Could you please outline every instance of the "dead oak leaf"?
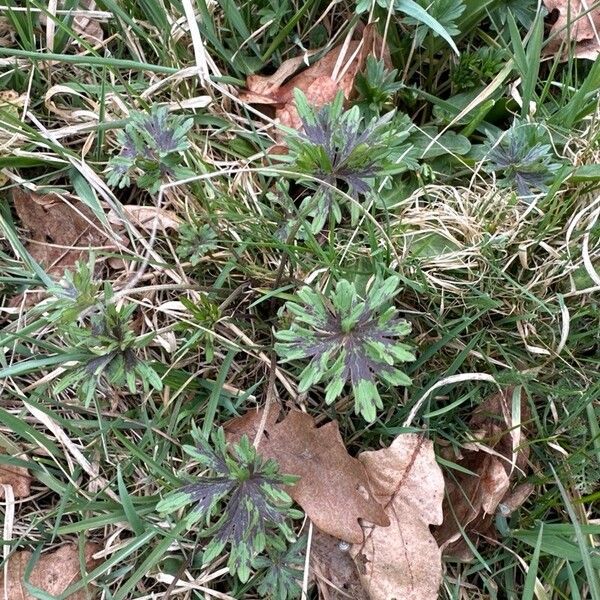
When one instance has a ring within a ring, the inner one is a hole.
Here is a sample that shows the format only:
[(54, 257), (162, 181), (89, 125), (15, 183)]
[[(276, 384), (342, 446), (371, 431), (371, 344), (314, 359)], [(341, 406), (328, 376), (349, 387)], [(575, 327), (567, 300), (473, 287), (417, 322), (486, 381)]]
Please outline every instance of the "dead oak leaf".
[(13, 493), (15, 498), (21, 498), (29, 496), (32, 478), (27, 469), (23, 467), (15, 466), (6, 464), (4, 465), (0, 465), (0, 499), (5, 497), (5, 491), (4, 486), (7, 485), (12, 487)]
[(569, 47), (573, 44), (573, 57), (595, 60), (600, 56), (600, 5), (594, 6), (595, 0), (590, 0), (586, 2), (582, 0), (544, 0), (544, 5), (551, 14), (556, 11), (558, 16), (550, 31), (552, 37), (544, 50), (545, 55), (556, 55), (563, 45), (563, 51), (560, 57), (562, 61), (569, 60)]
[[(348, 454), (340, 434), (337, 422), (330, 422), (318, 428), (312, 416), (298, 411), (290, 411), (281, 422), (276, 422), (280, 409), (274, 408), (268, 413), (265, 429), (259, 443), (258, 452), (265, 458), (271, 458), (279, 463), (281, 472), (298, 476), (300, 480), (288, 490), (291, 496), (303, 509), (316, 526), (323, 531), (337, 538), (357, 544), (363, 540), (363, 532), (359, 523), (359, 518), (384, 526), (390, 523), (382, 507), (375, 499), (369, 488), (368, 478), (363, 464)], [(246, 414), (225, 424), (229, 442), (235, 442), (245, 435), (253, 441), (264, 413), (260, 410)]]
[(351, 553), (357, 565), (362, 583), (371, 600), (437, 600), (442, 577), (441, 552), (429, 530), (430, 524), (439, 525), (442, 521), (442, 504), (444, 493), (444, 484), (442, 472), (436, 461), (432, 442), (419, 435), (405, 434), (397, 437), (389, 447), (381, 450), (364, 452), (359, 455), (359, 459), (366, 469), (374, 496), (383, 505), (391, 523), (388, 528), (364, 524), (365, 542), (352, 546)]
[(90, 247), (100, 246), (106, 243), (107, 238), (93, 225), (97, 222), (91, 210), (78, 200), (68, 204), (53, 194), (39, 194), (18, 188), (14, 188), (12, 196), (15, 208), (23, 226), (30, 231), (30, 241), (24, 246), (35, 260), (41, 264), (50, 277), (61, 278), (66, 270), (72, 270), (76, 262), (85, 258)]
[[(71, 585), (81, 578), (81, 567), (78, 547), (74, 544), (67, 544), (52, 552), (42, 554), (34, 566), (27, 581), (32, 586), (40, 589), (53, 596), (61, 595)], [(35, 600), (35, 597), (28, 593), (25, 583), (25, 572), (32, 556), (32, 552), (20, 551), (12, 555), (9, 559), (6, 579), (0, 573), (0, 594), (4, 594), (11, 600)], [(84, 552), (85, 568), (89, 572), (100, 563), (92, 557), (101, 548), (97, 544), (87, 543)], [(93, 597), (90, 588), (80, 590), (68, 596), (65, 600), (88, 600)]]
[(268, 76), (252, 75), (248, 77), (246, 83), (247, 89), (240, 92), (240, 99), (249, 103), (275, 105), (275, 116), (281, 124), (299, 130), (302, 124), (296, 109), (293, 96), (296, 87), (304, 93), (309, 104), (318, 108), (334, 100), (340, 90), (348, 100), (353, 92), (355, 77), (363, 70), (368, 56), (373, 55), (379, 58), (382, 54), (387, 67), (391, 67), (391, 59), (387, 48), (372, 24), (356, 29), (354, 39), (333, 48), (319, 60), (284, 83), (304, 62), (304, 57), (295, 57), (285, 61), (273, 75)]
[[(446, 478), (446, 497), (444, 501), (444, 523), (433, 532), (444, 553), (462, 560), (470, 560), (473, 556), (461, 533), (461, 528), (469, 534), (493, 536), (494, 515), (502, 505), (506, 511), (516, 510), (526, 499), (533, 489), (527, 483), (511, 491), (513, 479), (526, 468), (529, 454), (524, 429), (520, 423), (512, 423), (512, 388), (490, 397), (475, 410), (469, 422), (472, 432), (471, 441), (465, 444), (461, 456), (457, 459), (451, 456), (445, 456), (472, 474), (461, 471), (451, 471)], [(529, 410), (522, 394), (521, 399), (521, 421), (528, 420)]]

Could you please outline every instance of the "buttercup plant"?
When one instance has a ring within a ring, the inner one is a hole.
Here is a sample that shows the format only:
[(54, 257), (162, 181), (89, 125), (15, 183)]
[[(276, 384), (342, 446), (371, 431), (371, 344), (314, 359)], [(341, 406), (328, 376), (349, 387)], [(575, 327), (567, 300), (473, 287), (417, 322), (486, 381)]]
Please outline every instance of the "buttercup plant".
[(288, 302), (285, 307), (292, 316), (292, 323), (289, 329), (277, 332), (276, 336), (279, 341), (275, 346), (277, 353), (285, 362), (307, 358), (311, 361), (300, 374), (299, 389), (303, 393), (322, 380), (327, 380), (325, 400), (328, 405), (340, 396), (347, 383), (351, 385), (354, 395), (356, 412), (369, 422), (374, 421), (383, 404), (378, 391), (377, 381), (382, 380), (393, 386), (409, 386), (412, 380), (394, 365), (399, 363), (416, 360), (411, 347), (400, 341), (411, 332), (411, 324), (399, 318), (397, 308), (387, 305), (399, 291), (399, 277), (391, 276), (384, 280), (375, 281), (363, 300), (359, 295), (354, 284), (346, 280), (339, 281), (333, 291), (326, 297), (306, 286), (297, 293), (300, 302)]
[(158, 192), (160, 185), (169, 179), (184, 179), (194, 175), (193, 171), (182, 165), (180, 154), (189, 147), (187, 135), (193, 124), (193, 119), (169, 114), (167, 107), (154, 106), (149, 113), (141, 112), (132, 112), (125, 129), (118, 132), (117, 138), (121, 148), (120, 153), (109, 161), (109, 171), (108, 184), (122, 188), (129, 186), (133, 177), (139, 186), (153, 193)]
[(202, 477), (168, 494), (157, 506), (157, 512), (168, 514), (192, 504), (191, 510), (186, 518), (188, 527), (204, 519), (208, 525), (202, 535), (211, 538), (204, 550), (203, 561), (207, 564), (213, 560), (229, 545), (230, 549), (228, 567), (243, 583), (249, 579), (253, 561), (269, 545), (284, 548), (285, 543), (278, 534), (282, 534), (286, 540), (293, 540), (294, 536), (286, 522), (287, 518), (301, 517), (302, 513), (291, 509), (291, 499), (281, 486), (293, 484), (298, 478), (280, 474), (277, 463), (272, 460), (263, 460), (246, 437), (233, 447), (232, 453), (227, 450), (224, 432), (221, 428), (212, 435), (212, 446), (197, 429), (193, 429), (192, 434), (196, 446), (184, 445), (185, 452), (202, 465), (214, 472), (214, 476)]
[(113, 292), (110, 284), (105, 284), (103, 301), (91, 309), (89, 320), (77, 318), (63, 325), (64, 336), (72, 349), (79, 352), (80, 356), (77, 366), (61, 378), (54, 391), (58, 393), (71, 386), (75, 387), (86, 405), (91, 402), (99, 386), (105, 383), (116, 388), (126, 387), (131, 394), (138, 390), (138, 382), (141, 382), (143, 390), (147, 393), (152, 389), (160, 391), (163, 387), (161, 378), (148, 363), (139, 355), (139, 350), (147, 346), (154, 337), (154, 332), (139, 337), (131, 328), (131, 320), (137, 304), (127, 304), (118, 308), (112, 300)]
[(358, 105), (346, 111), (343, 107), (344, 97), (340, 91), (332, 103), (317, 110), (310, 106), (301, 90), (295, 90), (295, 102), (302, 124), (302, 131), (297, 132), (290, 130), (287, 140), (289, 148), (289, 158), (298, 172), (309, 175), (314, 179), (303, 180), (306, 186), (314, 189), (314, 194), (303, 203), (302, 208), (308, 209), (312, 218), (312, 229), (315, 234), (323, 228), (330, 215), (336, 224), (342, 220), (341, 206), (345, 197), (336, 192), (336, 186), (357, 202), (349, 202), (352, 222), (356, 222), (360, 214), (359, 197), (367, 196), (375, 190), (375, 184), (396, 167), (392, 160), (393, 152), (409, 135), (406, 120), (394, 120), (395, 112), (390, 112), (365, 124)]
[(501, 186), (514, 188), (522, 200), (530, 201), (535, 192), (545, 192), (561, 165), (554, 153), (551, 146), (548, 133), (542, 125), (535, 123), (524, 123), (517, 120), (513, 124), (510, 129), (499, 138), (489, 137), (483, 148), (485, 154), (483, 168), (487, 172), (499, 175), (498, 182)]

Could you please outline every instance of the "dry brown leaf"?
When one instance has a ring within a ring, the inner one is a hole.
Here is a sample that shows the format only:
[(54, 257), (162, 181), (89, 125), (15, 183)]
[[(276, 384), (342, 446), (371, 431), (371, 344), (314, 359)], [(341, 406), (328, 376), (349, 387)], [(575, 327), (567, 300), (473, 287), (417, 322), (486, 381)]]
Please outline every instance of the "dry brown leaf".
[[(319, 529), (337, 538), (357, 544), (363, 540), (363, 532), (357, 520), (365, 519), (372, 523), (385, 526), (390, 523), (381, 505), (376, 501), (371, 492), (364, 466), (359, 461), (348, 454), (340, 434), (337, 422), (331, 422), (318, 428), (310, 415), (297, 411), (291, 411), (281, 422), (277, 423), (279, 409), (275, 408), (269, 412), (265, 430), (260, 440), (259, 452), (263, 457), (275, 459), (279, 464), (282, 472), (299, 476), (299, 481), (288, 490), (293, 499), (301, 506), (308, 516)], [(229, 441), (238, 441), (244, 433), (253, 441), (265, 411), (261, 410), (248, 413), (225, 424)]]
[(357, 568), (349, 552), (349, 547), (347, 543), (326, 534), (314, 527), (310, 551), (310, 562), (311, 574), (319, 590), (320, 596), (323, 600), (368, 600), (368, 597), (361, 584)]
[[(152, 206), (122, 205), (122, 210), (135, 226), (141, 227), (147, 231), (153, 231), (155, 218), (157, 223), (156, 226), (157, 230), (178, 229), (181, 223), (180, 219), (174, 212), (156, 207)], [(122, 220), (112, 209), (107, 216), (110, 223), (117, 225), (122, 225)]]
[(30, 242), (26, 243), (26, 248), (33, 258), (40, 263), (51, 277), (60, 278), (66, 270), (72, 269), (77, 261), (86, 258), (89, 247), (102, 246), (108, 239), (92, 224), (97, 223), (91, 210), (81, 202), (75, 201), (69, 205), (53, 194), (42, 195), (15, 187), (12, 195), (16, 211), (23, 226), (30, 230)]
[[(532, 489), (529, 485), (519, 486), (511, 493), (511, 481), (526, 468), (529, 454), (524, 433), (520, 428), (511, 428), (512, 388), (492, 396), (475, 410), (470, 421), (474, 441), (465, 445), (461, 458), (446, 457), (475, 474), (453, 471), (446, 481), (447, 494), (444, 503), (444, 521), (441, 527), (436, 528), (434, 534), (445, 554), (464, 560), (470, 560), (473, 556), (460, 532), (461, 526), (468, 534), (493, 535), (495, 513), (501, 505), (505, 511), (512, 512), (525, 501)], [(525, 399), (521, 397), (521, 421), (527, 421), (529, 412)]]
[[(84, 40), (93, 46), (103, 43), (104, 38), (104, 32), (98, 20), (84, 13), (96, 10), (96, 2), (92, 0), (81, 0), (75, 14), (71, 26), (74, 32)], [(43, 27), (47, 27), (49, 17), (45, 14), (40, 15), (40, 23)], [(64, 1), (57, 2), (57, 8), (64, 9)], [(74, 40), (75, 43), (79, 44), (79, 40)], [(57, 29), (55, 24), (54, 29)]]
[(522, 506), (535, 490), (535, 486), (530, 483), (524, 483), (519, 485), (511, 492), (503, 498), (501, 507), (503, 514), (507, 516)]
[[(67, 204), (54, 194), (40, 194), (14, 187), (12, 194), (15, 209), (24, 227), (30, 230), (29, 241), (24, 245), (34, 259), (40, 263), (50, 277), (60, 279), (68, 269), (72, 271), (77, 261), (87, 259), (89, 248), (106, 244), (108, 238), (97, 229), (97, 221), (90, 209), (78, 200)], [(9, 307), (31, 306), (42, 300), (46, 295), (42, 292), (15, 295), (9, 302)]]
[(364, 452), (358, 458), (364, 465), (369, 476), (371, 488), (377, 500), (383, 504), (391, 522), (389, 527), (365, 526), (365, 542), (352, 547), (351, 552), (357, 565), (363, 586), (372, 600), (436, 600), (442, 576), (441, 552), (429, 530), (429, 525), (442, 523), (442, 504), (444, 493), (444, 484), (442, 472), (436, 461), (432, 442), (419, 435), (405, 434), (397, 437), (390, 447), (381, 450)]
[[(7, 465), (0, 465), (0, 484), (9, 485), (12, 487), (14, 496), (16, 498), (21, 498), (29, 496), (32, 478), (27, 469), (22, 467)], [(4, 487), (0, 485), (0, 499), (5, 497), (5, 492)]]
[[(54, 596), (59, 595), (72, 584), (81, 578), (81, 569), (78, 546), (74, 544), (69, 544), (63, 546), (54, 552), (42, 554), (34, 567), (28, 580), (30, 584)], [(4, 580), (4, 575), (0, 573), (0, 596), (6, 591), (6, 597), (11, 600), (35, 600), (33, 596), (28, 593), (24, 585), (24, 574), (33, 553), (26, 551), (16, 553), (10, 557), (7, 572), (7, 581)], [(85, 547), (85, 565), (88, 572), (98, 565), (99, 561), (93, 559), (92, 555), (101, 548), (97, 544), (87, 543)], [(92, 589), (88, 587), (87, 591), (83, 589), (68, 596), (65, 600), (90, 600), (93, 596)]]
[(355, 38), (348, 43), (336, 46), (315, 63), (290, 79), (287, 83), (282, 83), (289, 77), (303, 64), (304, 56), (296, 57), (285, 61), (275, 73), (269, 76), (251, 75), (246, 80), (247, 89), (240, 92), (240, 99), (250, 103), (275, 105), (275, 116), (283, 125), (297, 129), (302, 126), (294, 103), (293, 94), (295, 88), (300, 89), (306, 96), (309, 104), (319, 107), (332, 101), (338, 92), (342, 91), (346, 99), (350, 98), (353, 91), (356, 75), (363, 70), (367, 57), (371, 54), (379, 58), (382, 53), (387, 65), (391, 65), (389, 51), (373, 25), (368, 25), (361, 30), (356, 29)]
[(550, 14), (557, 10), (558, 16), (550, 31), (550, 35), (555, 35), (549, 42), (543, 51), (547, 55), (556, 55), (564, 43), (561, 61), (568, 60), (570, 48), (573, 44), (573, 57), (595, 60), (600, 56), (600, 4), (589, 10), (594, 4), (595, 0), (551, 0), (544, 0), (545, 5)]
[[(77, 15), (73, 21), (73, 30), (86, 41), (92, 45), (102, 44), (104, 38), (104, 33), (99, 21), (89, 16), (85, 16)], [(90, 11), (96, 10), (96, 2), (93, 0), (83, 0), (80, 4), (80, 9)]]
[(12, 47), (15, 42), (15, 37), (16, 37), (14, 28), (10, 20), (6, 17), (2, 16), (0, 19), (0, 47)]

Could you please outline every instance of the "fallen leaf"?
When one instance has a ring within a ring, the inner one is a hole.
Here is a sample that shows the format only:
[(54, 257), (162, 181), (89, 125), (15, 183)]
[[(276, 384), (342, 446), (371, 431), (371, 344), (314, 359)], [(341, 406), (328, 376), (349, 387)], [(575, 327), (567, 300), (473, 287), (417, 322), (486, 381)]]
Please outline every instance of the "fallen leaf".
[[(310, 415), (297, 411), (290, 411), (281, 422), (277, 423), (279, 408), (273, 408), (267, 415), (265, 431), (260, 439), (259, 452), (263, 457), (275, 459), (279, 464), (282, 472), (299, 476), (299, 481), (288, 490), (293, 499), (301, 506), (308, 516), (319, 529), (337, 538), (357, 544), (363, 540), (363, 532), (358, 520), (365, 519), (372, 523), (385, 526), (390, 522), (382, 507), (375, 499), (369, 488), (368, 478), (363, 464), (348, 454), (340, 434), (337, 422), (330, 422), (318, 428)], [(252, 442), (265, 411), (261, 410), (248, 413), (225, 424), (229, 442), (236, 442), (245, 434)]]
[[(264, 104), (281, 104), (285, 99), (288, 93), (287, 101), (291, 100), (291, 94), (281, 89), (285, 81), (297, 72), (302, 65), (308, 66), (306, 62), (308, 57), (304, 55), (300, 55), (295, 57), (285, 60), (280, 66), (274, 74), (267, 76), (263, 76), (254, 74), (247, 77), (246, 81), (247, 89), (240, 91), (240, 98), (244, 101), (249, 103)], [(307, 70), (316, 66), (317, 62), (313, 67), (309, 67)]]
[(0, 47), (10, 47), (14, 45), (15, 41), (15, 30), (11, 22), (8, 18), (3, 16), (4, 17), (0, 17)]
[(535, 490), (535, 486), (530, 483), (524, 483), (519, 485), (512, 491), (508, 495), (504, 497), (500, 506), (504, 515), (507, 516), (522, 506)]
[(573, 57), (596, 60), (600, 54), (600, 6), (587, 10), (594, 4), (593, 0), (586, 2), (579, 0), (543, 0), (549, 13), (558, 12), (558, 17), (550, 30), (550, 35), (554, 36), (544, 48), (544, 55), (556, 55), (563, 46), (563, 51), (560, 57), (561, 61), (568, 60), (570, 50), (573, 43)]
[(102, 246), (108, 239), (93, 225), (96, 220), (91, 210), (81, 202), (75, 200), (69, 205), (54, 194), (41, 195), (15, 187), (12, 196), (15, 208), (23, 226), (30, 230), (30, 241), (25, 245), (27, 250), (35, 260), (41, 264), (50, 277), (59, 278), (68, 270), (72, 269), (77, 261), (84, 259), (87, 255), (89, 247)]
[(22, 467), (7, 465), (0, 465), (0, 485), (0, 498), (5, 498), (5, 491), (3, 485), (8, 485), (12, 487), (14, 496), (16, 498), (21, 498), (29, 496), (30, 492), (30, 486), (32, 478), (27, 469)]
[[(48, 594), (55, 596), (62, 594), (69, 586), (81, 578), (81, 569), (78, 546), (74, 544), (68, 544), (51, 553), (43, 553), (33, 568), (27, 582), (37, 588), (41, 589)], [(6, 582), (3, 573), (0, 576), (0, 594), (5, 593), (7, 598), (11, 600), (35, 600), (35, 597), (28, 593), (24, 583), (24, 574), (33, 553), (26, 551), (21, 551), (12, 555), (9, 559)], [(100, 562), (94, 559), (91, 556), (100, 549), (99, 545), (87, 542), (84, 550), (86, 571), (92, 571)], [(68, 596), (64, 600), (87, 600), (93, 597), (90, 588), (87, 591), (83, 589)]]
[(437, 600), (442, 577), (441, 552), (429, 529), (429, 525), (439, 525), (442, 521), (442, 504), (444, 493), (444, 484), (442, 472), (436, 461), (432, 442), (422, 436), (413, 434), (398, 435), (389, 448), (361, 453), (358, 458), (365, 467), (374, 496), (383, 505), (391, 523), (388, 527), (364, 524), (365, 541), (351, 547), (351, 553), (357, 565), (361, 581), (371, 600)]
[(315, 63), (290, 79), (287, 83), (282, 83), (289, 77), (304, 63), (304, 57), (295, 57), (284, 62), (274, 74), (269, 76), (252, 75), (248, 77), (246, 83), (247, 89), (240, 92), (240, 99), (249, 103), (275, 105), (275, 116), (281, 124), (296, 129), (300, 129), (301, 123), (294, 103), (293, 92), (297, 88), (303, 92), (312, 106), (319, 107), (333, 101), (338, 91), (342, 91), (346, 99), (350, 98), (353, 91), (356, 75), (362, 71), (368, 56), (373, 55), (379, 58), (382, 53), (387, 66), (391, 66), (389, 51), (373, 25), (370, 24), (361, 29), (357, 28), (354, 39), (336, 46)]
[[(72, 21), (71, 27), (76, 34), (84, 40), (93, 46), (102, 43), (104, 36), (103, 30), (98, 20), (87, 14), (97, 9), (95, 0), (80, 0), (77, 10), (73, 11), (75, 15)], [(48, 21), (49, 17), (45, 14), (40, 14), (40, 24), (44, 27), (48, 27)], [(64, 9), (64, 1), (57, 2), (57, 8)], [(79, 40), (74, 39), (73, 43), (80, 44)]]
[[(76, 33), (86, 41), (92, 45), (102, 44), (104, 37), (103, 30), (99, 22), (91, 16), (87, 16), (77, 15), (73, 21), (73, 28)], [(80, 11), (92, 11), (97, 9), (95, 0), (83, 0), (80, 4)]]
[(320, 596), (323, 600), (368, 600), (368, 597), (361, 584), (357, 568), (349, 552), (350, 545), (315, 528), (314, 527), (310, 552), (310, 564), (311, 574), (319, 590)]
[[(494, 536), (494, 517), (499, 508), (511, 512), (526, 500), (531, 490), (529, 485), (511, 490), (512, 480), (526, 469), (529, 453), (524, 430), (511, 426), (512, 388), (491, 396), (474, 411), (469, 424), (472, 432), (472, 441), (465, 444), (461, 456), (455, 459), (451, 456), (445, 456), (474, 475), (454, 470), (446, 478), (446, 497), (444, 501), (444, 523), (434, 530), (434, 534), (444, 553), (462, 560), (471, 560), (472, 554), (461, 533), (461, 527), (470, 535)], [(521, 396), (521, 421), (527, 421), (529, 413), (526, 400)]]
[[(156, 224), (157, 230), (178, 229), (181, 223), (180, 219), (174, 212), (156, 207), (132, 205), (123, 205), (122, 209), (126, 216), (130, 219), (133, 224), (150, 232), (154, 227), (154, 222), (156, 219)], [(122, 219), (112, 209), (107, 216), (110, 223), (117, 225), (122, 225)]]

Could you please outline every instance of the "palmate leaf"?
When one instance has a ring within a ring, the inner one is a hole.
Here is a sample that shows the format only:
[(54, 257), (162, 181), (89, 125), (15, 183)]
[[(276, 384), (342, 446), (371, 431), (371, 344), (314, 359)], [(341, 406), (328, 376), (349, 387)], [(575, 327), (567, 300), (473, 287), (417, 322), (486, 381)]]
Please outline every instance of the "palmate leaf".
[(193, 119), (170, 115), (166, 107), (153, 106), (150, 112), (133, 112), (126, 127), (116, 135), (121, 148), (118, 156), (113, 156), (109, 162), (108, 185), (122, 188), (130, 185), (132, 175), (136, 180), (137, 184), (141, 187), (155, 193), (166, 178), (182, 179), (194, 174), (181, 164), (179, 153), (190, 147), (187, 136), (193, 124)]
[(346, 280), (339, 281), (334, 291), (328, 299), (306, 286), (297, 293), (301, 303), (287, 302), (287, 309), (293, 316), (293, 322), (288, 330), (277, 332), (276, 336), (279, 341), (275, 346), (277, 353), (286, 361), (309, 358), (309, 362), (300, 375), (299, 390), (306, 391), (324, 379), (328, 380), (325, 399), (329, 405), (341, 394), (347, 383), (351, 384), (355, 399), (355, 411), (370, 422), (376, 418), (376, 408), (384, 408), (376, 385), (380, 379), (393, 386), (406, 386), (411, 384), (411, 379), (394, 364), (415, 360), (412, 348), (399, 341), (411, 332), (411, 325), (406, 321), (399, 318), (395, 307), (384, 308), (399, 291), (399, 279), (394, 276), (374, 282), (365, 300), (360, 298), (354, 285)]
[(495, 173), (499, 176), (498, 183), (505, 187), (513, 187), (521, 199), (530, 202), (536, 191), (543, 192), (547, 190), (561, 164), (553, 151), (549, 134), (543, 126), (535, 123), (522, 123), (516, 120), (509, 130), (505, 132), (500, 139), (489, 138), (483, 147), (484, 155), (483, 169), (490, 173)]
[[(348, 195), (355, 200), (372, 193), (376, 185), (393, 165), (391, 151), (407, 138), (411, 123), (406, 118), (396, 117), (392, 111), (367, 123), (363, 120), (358, 105), (346, 111), (343, 107), (344, 95), (340, 92), (332, 103), (317, 110), (310, 106), (302, 92), (295, 89), (295, 102), (302, 124), (302, 131), (290, 131), (287, 141), (289, 149), (289, 160), (293, 162), (295, 170), (317, 179), (318, 183), (311, 179), (306, 182), (306, 186), (315, 189), (315, 196), (307, 199), (301, 208), (311, 207), (312, 229), (315, 234), (324, 227), (327, 218), (331, 216), (336, 223), (342, 220), (341, 206)], [(361, 210), (353, 201), (349, 206), (353, 223), (358, 219)], [(344, 192), (346, 197), (336, 193), (336, 187)]]
[(286, 549), (277, 548), (268, 550), (267, 556), (260, 556), (254, 562), (254, 567), (265, 569), (260, 585), (256, 589), (260, 595), (275, 600), (290, 600), (300, 596), (301, 588), (302, 571), (304, 567), (307, 538), (303, 536)]
[(287, 516), (296, 516), (296, 512), (290, 510), (291, 500), (280, 486), (292, 484), (296, 478), (279, 474), (277, 463), (271, 460), (264, 461), (245, 437), (236, 445), (232, 454), (227, 451), (223, 430), (219, 429), (212, 437), (212, 446), (197, 430), (192, 433), (197, 446), (184, 446), (184, 450), (194, 458), (218, 475), (211, 477), (203, 477), (194, 482), (186, 484), (167, 495), (157, 506), (157, 511), (164, 514), (192, 505), (187, 521), (189, 526), (203, 519), (210, 523), (212, 517), (218, 515), (216, 521), (205, 530), (204, 536), (211, 538), (204, 550), (203, 561), (207, 564), (229, 546), (229, 569), (243, 581), (247, 581), (250, 577), (252, 562), (265, 548), (268, 534), (275, 528), (290, 538), (292, 534), (285, 522)]

